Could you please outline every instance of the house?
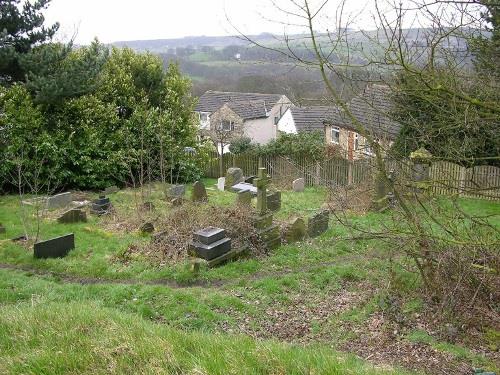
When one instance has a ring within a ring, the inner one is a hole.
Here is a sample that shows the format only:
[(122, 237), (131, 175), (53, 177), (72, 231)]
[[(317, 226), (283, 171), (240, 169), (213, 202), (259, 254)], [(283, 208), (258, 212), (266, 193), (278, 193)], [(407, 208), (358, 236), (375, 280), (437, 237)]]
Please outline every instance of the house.
[(243, 93), (234, 92), (207, 91), (200, 98), (195, 110), (199, 120), (200, 135), (210, 138), (226, 152), (232, 139), (243, 137), (249, 137), (254, 143), (265, 144), (277, 137), (277, 124), (282, 115), (291, 104), (290, 100), (285, 95), (275, 94)]
[[(377, 85), (373, 84), (366, 87), (364, 91), (352, 99), (348, 104), (350, 111), (353, 115), (379, 144), (386, 150), (390, 147), (399, 133), (401, 125), (390, 118), (390, 114), (393, 110), (394, 106), (390, 94), (390, 87), (383, 85)], [(366, 139), (357, 132), (351, 120), (345, 114), (338, 110), (338, 116), (330, 118), (324, 122), (325, 140), (328, 145), (334, 145), (338, 146), (344, 156), (350, 160), (358, 159), (372, 156), (373, 153)]]
[(291, 134), (296, 134), (300, 132), (308, 132), (315, 131), (324, 132), (325, 122), (338, 122), (341, 118), (338, 109), (332, 106), (321, 106), (299, 107), (293, 106), (288, 108), (278, 122), (278, 130), (281, 132)]

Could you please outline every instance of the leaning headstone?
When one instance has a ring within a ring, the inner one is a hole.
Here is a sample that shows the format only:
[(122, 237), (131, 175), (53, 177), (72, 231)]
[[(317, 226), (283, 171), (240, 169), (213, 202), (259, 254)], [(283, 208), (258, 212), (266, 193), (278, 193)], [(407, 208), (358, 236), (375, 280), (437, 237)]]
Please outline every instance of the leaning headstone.
[(170, 198), (174, 198), (183, 197), (185, 194), (185, 185), (179, 184), (177, 185), (172, 185), (169, 189), (167, 194)]
[(65, 192), (67, 193), (63, 193), (52, 196), (47, 199), (47, 208), (51, 209), (56, 208), (64, 207), (70, 204), (73, 200), (71, 192)]
[(205, 186), (202, 181), (197, 181), (193, 184), (191, 198), (193, 202), (205, 202), (208, 200), (208, 196), (206, 191)]
[(307, 230), (305, 221), (301, 218), (295, 218), (285, 229), (284, 239), (288, 243), (292, 243), (303, 240), (307, 234)]
[(145, 234), (148, 233), (153, 233), (155, 228), (154, 229), (154, 225), (150, 222), (145, 222), (147, 223), (142, 224), (140, 228), (140, 232)]
[(238, 205), (251, 206), (252, 194), (251, 192), (247, 190), (243, 190), (243, 191), (238, 192), (237, 197), (237, 203)]
[(305, 182), (304, 178), (298, 178), (292, 182), (292, 188), (294, 192), (303, 192), (305, 188)]
[(6, 233), (6, 229), (0, 222), (0, 234)]
[(217, 189), (220, 191), (224, 191), (225, 187), (225, 177), (220, 177), (219, 179), (218, 177), (217, 185)]
[(269, 210), (274, 211), (272, 212), (279, 211), (281, 208), (281, 191), (278, 191), (267, 194), (267, 206)]
[(229, 168), (227, 171), (225, 179), (225, 188), (229, 188), (239, 183), (244, 181), (243, 173), (242, 169), (238, 168)]
[(71, 250), (75, 248), (74, 234), (72, 233), (67, 235), (55, 238), (45, 241), (38, 242), (34, 244), (34, 258), (54, 258), (65, 257), (69, 252)]
[(107, 187), (104, 191), (104, 194), (108, 195), (111, 194), (117, 193), (119, 190), (120, 189), (116, 186), (109, 186), (111, 187)]
[(87, 217), (86, 212), (80, 209), (71, 209), (62, 214), (57, 220), (60, 223), (68, 224), (70, 223), (87, 222)]
[(231, 239), (227, 238), (225, 230), (220, 228), (212, 227), (208, 227), (194, 233), (193, 237), (193, 241), (190, 245), (190, 255), (210, 261), (223, 255), (231, 250)]
[(235, 192), (248, 191), (253, 195), (257, 195), (257, 188), (254, 186), (250, 184), (242, 182), (232, 186), (231, 189), (231, 190)]
[(308, 236), (312, 238), (316, 237), (320, 235), (328, 230), (329, 222), (329, 211), (324, 210), (320, 212), (309, 218), (308, 223)]
[(93, 201), (91, 207), (91, 213), (96, 214), (100, 216), (106, 214), (110, 211), (112, 206), (109, 198), (108, 198), (103, 195), (101, 195), (98, 199)]

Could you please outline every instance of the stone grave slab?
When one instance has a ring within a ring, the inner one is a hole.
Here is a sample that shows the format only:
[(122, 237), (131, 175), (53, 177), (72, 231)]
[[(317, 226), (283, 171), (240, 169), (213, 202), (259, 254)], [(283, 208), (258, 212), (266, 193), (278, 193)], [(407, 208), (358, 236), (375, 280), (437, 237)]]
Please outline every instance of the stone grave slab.
[(185, 194), (185, 189), (186, 191), (185, 185), (179, 184), (175, 185), (172, 185), (168, 190), (167, 195), (172, 198), (174, 198), (183, 197)]
[(227, 238), (222, 239), (210, 244), (205, 244), (198, 242), (194, 242), (191, 246), (191, 254), (197, 257), (207, 260), (211, 260), (215, 258), (219, 257), (231, 250), (231, 239)]
[(284, 238), (287, 243), (292, 243), (297, 242), (302, 240), (306, 237), (307, 233), (307, 228), (304, 219), (300, 218), (296, 218), (285, 228)]
[(66, 224), (82, 222), (87, 222), (87, 216), (85, 211), (80, 209), (75, 208), (67, 211), (60, 216), (57, 220), (60, 223)]
[(51, 209), (63, 207), (67, 206), (71, 203), (73, 199), (72, 194), (71, 192), (66, 192), (64, 193), (58, 194), (47, 198), (47, 208)]
[(237, 194), (237, 204), (242, 205), (249, 206), (251, 205), (252, 197), (252, 193), (248, 190), (242, 190), (244, 191), (239, 191)]
[(202, 243), (207, 245), (218, 241), (226, 237), (226, 231), (223, 229), (215, 227), (208, 227), (195, 232), (193, 236), (195, 241)]
[(109, 198), (108, 198), (104, 196), (100, 196), (97, 200), (93, 201), (91, 207), (91, 213), (99, 215), (103, 215), (107, 213), (108, 213), (112, 206)]
[(257, 195), (257, 189), (254, 185), (246, 183), (239, 183), (237, 184), (232, 186), (231, 189), (231, 190), (235, 192), (248, 191), (253, 195)]
[(320, 212), (309, 218), (308, 223), (308, 236), (312, 238), (316, 237), (322, 234), (328, 230), (329, 222), (329, 211), (325, 210)]
[(242, 169), (238, 168), (229, 168), (227, 171), (225, 179), (225, 187), (231, 187), (239, 183), (244, 181), (243, 173)]
[(221, 256), (208, 261), (206, 261), (206, 263), (209, 268), (213, 268), (214, 267), (230, 260), (233, 260), (243, 255), (248, 252), (248, 247), (241, 247), (243, 248), (233, 249), (222, 255)]
[(196, 181), (193, 185), (191, 194), (191, 198), (193, 202), (204, 202), (208, 201), (208, 197), (205, 186), (202, 181)]
[(305, 182), (304, 178), (298, 178), (292, 182), (292, 190), (295, 192), (303, 192), (305, 189)]
[(71, 250), (75, 248), (75, 242), (73, 233), (67, 235), (55, 238), (45, 241), (38, 242), (34, 244), (34, 258), (54, 258), (65, 257), (69, 252)]
[(225, 177), (220, 177), (219, 179), (218, 177), (217, 185), (216, 185), (218, 190), (220, 191), (224, 191), (225, 189)]
[(273, 212), (278, 211), (281, 209), (281, 191), (278, 191), (267, 194), (267, 208)]

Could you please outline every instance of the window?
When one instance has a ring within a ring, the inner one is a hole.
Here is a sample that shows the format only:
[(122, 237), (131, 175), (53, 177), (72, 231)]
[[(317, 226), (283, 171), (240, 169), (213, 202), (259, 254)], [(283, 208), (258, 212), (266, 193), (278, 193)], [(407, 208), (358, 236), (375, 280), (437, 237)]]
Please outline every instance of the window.
[(219, 125), (219, 130), (228, 131), (234, 131), (235, 127), (235, 125), (233, 121), (231, 121), (223, 120)]
[(208, 120), (208, 114), (206, 113), (201, 113), (200, 116), (200, 120), (203, 122), (207, 122)]
[(331, 130), (331, 142), (337, 144), (341, 143), (340, 142), (340, 131), (339, 127), (332, 127)]
[[(367, 140), (365, 140), (365, 148), (364, 146), (365, 154), (371, 156), (374, 154), (374, 153), (372, 148)], [(379, 143), (380, 140), (377, 137), (376, 139), (375, 137), (374, 142)]]
[(356, 132), (354, 135), (354, 149), (356, 152), (359, 148), (359, 136)]

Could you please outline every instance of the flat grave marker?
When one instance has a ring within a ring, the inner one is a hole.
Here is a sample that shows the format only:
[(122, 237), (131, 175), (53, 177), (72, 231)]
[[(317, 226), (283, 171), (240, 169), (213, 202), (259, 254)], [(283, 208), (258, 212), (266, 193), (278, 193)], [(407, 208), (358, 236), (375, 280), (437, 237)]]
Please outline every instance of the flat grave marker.
[(75, 244), (74, 233), (50, 239), (45, 241), (41, 241), (34, 244), (34, 257), (38, 259), (52, 258), (56, 258), (65, 257), (69, 252), (71, 250), (75, 248)]

